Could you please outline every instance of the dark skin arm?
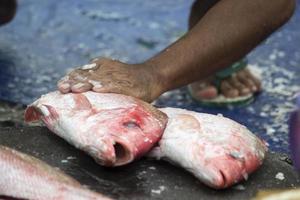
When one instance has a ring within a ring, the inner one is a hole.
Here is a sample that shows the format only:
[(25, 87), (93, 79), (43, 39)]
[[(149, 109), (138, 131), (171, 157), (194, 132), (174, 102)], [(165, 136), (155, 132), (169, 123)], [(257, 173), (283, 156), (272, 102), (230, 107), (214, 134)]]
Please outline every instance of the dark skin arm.
[[(205, 78), (224, 68), (244, 56), (266, 38), (274, 31), (284, 24), (292, 15), (295, 5), (295, 0), (221, 0), (212, 7), (195, 25), (186, 35), (155, 56), (141, 64), (130, 65), (116, 61), (105, 59), (101, 59), (94, 62), (98, 65), (95, 68), (87, 70), (77, 69), (70, 73), (68, 78), (58, 84), (59, 89), (63, 92), (83, 92), (91, 89), (97, 92), (110, 92), (126, 94), (137, 97), (149, 102), (154, 100), (165, 91), (180, 87), (200, 79)], [(101, 87), (96, 87), (89, 80), (101, 82)]]

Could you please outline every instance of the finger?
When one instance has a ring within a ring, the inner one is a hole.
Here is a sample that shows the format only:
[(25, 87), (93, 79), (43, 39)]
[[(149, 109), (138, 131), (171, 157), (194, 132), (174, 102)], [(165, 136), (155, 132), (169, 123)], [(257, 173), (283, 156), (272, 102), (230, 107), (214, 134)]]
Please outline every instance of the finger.
[(90, 79), (92, 80), (88, 80), (88, 81), (91, 86), (91, 88), (95, 88), (93, 90), (97, 88), (102, 88), (103, 86), (101, 82), (96, 80)]
[[(76, 69), (69, 73), (69, 79), (68, 83), (70, 84), (70, 88), (71, 87), (73, 92), (78, 91), (78, 88), (80, 92), (81, 91), (81, 86), (83, 90), (87, 90), (84, 88), (87, 88), (88, 90), (89, 85), (87, 81), (88, 81), (89, 77), (89, 73), (83, 70), (77, 69)], [(88, 84), (86, 85), (82, 85), (83, 83)], [(76, 86), (75, 86), (76, 84), (80, 84)]]
[(57, 88), (58, 86), (59, 91), (63, 93), (66, 93), (70, 92), (71, 88), (70, 84), (68, 83), (58, 83)]
[(68, 75), (63, 77), (57, 82), (57, 86), (60, 92), (64, 93), (68, 93), (70, 91), (70, 87), (71, 87), (69, 82), (70, 80), (69, 81), (69, 77)]
[(85, 82), (81, 82), (74, 84), (71, 88), (72, 92), (79, 93), (89, 91), (92, 87), (92, 85), (86, 82), (84, 83)]

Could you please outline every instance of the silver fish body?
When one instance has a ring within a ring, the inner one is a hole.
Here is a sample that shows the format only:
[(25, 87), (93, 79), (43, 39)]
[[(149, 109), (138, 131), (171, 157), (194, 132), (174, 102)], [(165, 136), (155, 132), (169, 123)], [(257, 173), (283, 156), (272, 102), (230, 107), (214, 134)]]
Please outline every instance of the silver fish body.
[(167, 126), (158, 146), (148, 155), (160, 159), (164, 159), (189, 171), (197, 177), (200, 181), (213, 188), (219, 189), (228, 187), (244, 179), (247, 179), (248, 175), (254, 171), (262, 164), (267, 148), (264, 142), (258, 138), (245, 127), (225, 117), (174, 108), (164, 108), (160, 110), (166, 113), (169, 117)]
[(9, 148), (8, 147), (0, 146), (0, 172), (1, 176), (0, 181), (0, 196), (12, 197), (29, 200), (109, 200), (111, 199), (85, 188), (77, 181), (58, 170), (51, 167), (45, 163), (33, 157)]

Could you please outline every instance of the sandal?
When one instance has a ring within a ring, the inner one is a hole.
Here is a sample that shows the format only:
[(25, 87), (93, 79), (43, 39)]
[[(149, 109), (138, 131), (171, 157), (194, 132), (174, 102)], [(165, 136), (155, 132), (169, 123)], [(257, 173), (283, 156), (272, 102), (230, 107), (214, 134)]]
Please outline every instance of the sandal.
[(216, 97), (212, 99), (202, 99), (195, 95), (192, 89), (191, 85), (188, 85), (188, 92), (191, 97), (196, 101), (202, 105), (206, 106), (215, 107), (237, 106), (244, 106), (250, 104), (254, 99), (254, 93), (243, 96), (241, 96), (233, 98), (228, 98), (221, 94), (220, 93), (221, 81), (229, 77), (233, 74), (240, 70), (245, 69), (243, 68), (247, 67), (248, 63), (246, 59), (241, 60), (235, 63), (229, 67), (223, 70), (218, 72), (214, 77), (213, 83), (216, 87), (218, 91), (219, 95)]

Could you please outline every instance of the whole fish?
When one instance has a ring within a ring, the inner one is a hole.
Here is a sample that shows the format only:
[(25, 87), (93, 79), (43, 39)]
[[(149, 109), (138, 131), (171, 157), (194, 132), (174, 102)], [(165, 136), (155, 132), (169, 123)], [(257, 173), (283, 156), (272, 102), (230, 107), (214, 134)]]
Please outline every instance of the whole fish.
[(259, 139), (245, 127), (225, 117), (173, 108), (164, 108), (160, 110), (166, 113), (169, 117), (167, 126), (158, 146), (153, 149), (149, 156), (164, 159), (184, 168), (193, 174), (204, 183), (209, 186), (218, 189), (229, 187), (234, 184), (243, 179), (247, 179), (248, 175), (259, 167), (262, 163), (267, 149), (265, 143)]
[(0, 199), (10, 199), (7, 197), (30, 200), (109, 200), (110, 198), (105, 197), (102, 195), (89, 190), (85, 188), (78, 182), (72, 178), (66, 175), (59, 170), (51, 167), (45, 163), (35, 158), (4, 146), (0, 146)]
[(29, 106), (25, 112), (25, 119), (27, 122), (39, 120), (41, 119), (49, 129), (76, 147), (86, 152), (94, 158), (99, 164), (107, 166), (118, 166), (126, 164), (147, 153), (160, 138), (165, 128), (167, 121), (166, 115), (149, 104), (135, 98), (119, 94), (87, 92), (75, 94), (75, 93), (62, 94), (57, 91), (44, 95)]

